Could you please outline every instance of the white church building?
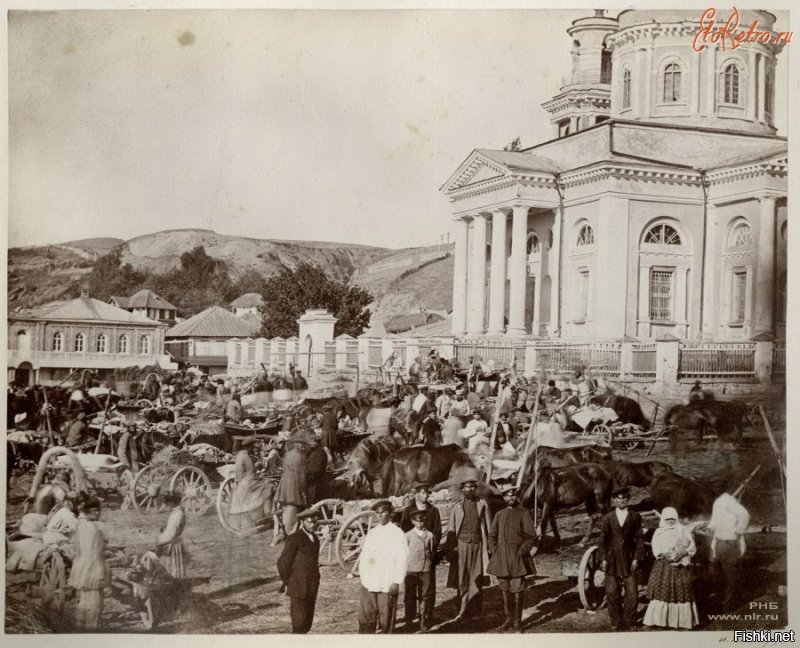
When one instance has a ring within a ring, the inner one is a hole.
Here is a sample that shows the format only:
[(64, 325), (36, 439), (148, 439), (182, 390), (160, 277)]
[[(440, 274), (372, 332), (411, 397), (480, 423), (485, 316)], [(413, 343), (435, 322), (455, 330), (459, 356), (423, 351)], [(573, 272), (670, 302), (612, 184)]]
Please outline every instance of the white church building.
[[(701, 53), (692, 48), (701, 21), (697, 11), (627, 10), (612, 19), (599, 9), (593, 16), (576, 20), (567, 31), (572, 43), (572, 72), (557, 95), (542, 105), (551, 115), (553, 139), (523, 150), (474, 150), (443, 186), (455, 219), (452, 333), (460, 338), (541, 337), (565, 340), (653, 340), (668, 334), (682, 340), (726, 342), (785, 338), (788, 143), (773, 127), (776, 59), (783, 43), (745, 43), (736, 49), (709, 42)], [(739, 22), (746, 28), (756, 19), (760, 29), (772, 31), (776, 17), (765, 11), (744, 11)]]

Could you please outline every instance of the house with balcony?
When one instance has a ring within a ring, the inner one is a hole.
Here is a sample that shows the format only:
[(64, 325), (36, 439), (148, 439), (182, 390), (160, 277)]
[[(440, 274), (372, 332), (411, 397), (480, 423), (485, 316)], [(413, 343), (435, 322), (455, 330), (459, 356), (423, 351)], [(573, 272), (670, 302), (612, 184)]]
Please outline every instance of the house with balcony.
[(9, 381), (21, 385), (58, 383), (75, 370), (92, 369), (102, 377), (112, 374), (113, 370), (136, 366), (140, 367), (158, 365), (164, 368), (176, 368), (164, 351), (164, 336), (166, 325), (93, 298), (85, 293), (80, 297), (59, 305), (33, 310), (23, 314), (16, 314), (8, 319), (8, 363)]
[(213, 306), (177, 324), (166, 331), (166, 349), (177, 362), (187, 366), (195, 366), (210, 375), (227, 373), (228, 363), (227, 349), (229, 340), (259, 336), (261, 325), (260, 317), (257, 322), (244, 320), (219, 306)]
[(130, 297), (112, 296), (109, 299), (109, 303), (129, 312), (169, 325), (174, 325), (176, 321), (177, 307), (161, 297), (156, 293), (148, 289), (142, 289)]

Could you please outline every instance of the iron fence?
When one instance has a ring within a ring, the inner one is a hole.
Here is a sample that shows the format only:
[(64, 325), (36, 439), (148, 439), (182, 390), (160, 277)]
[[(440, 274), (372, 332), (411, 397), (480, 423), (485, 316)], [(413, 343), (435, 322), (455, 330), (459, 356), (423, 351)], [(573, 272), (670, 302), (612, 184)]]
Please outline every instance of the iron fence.
[(716, 377), (747, 377), (755, 375), (755, 343), (744, 343), (738, 344), (728, 343), (726, 344), (709, 344), (693, 346), (681, 345), (679, 351), (679, 359), (678, 378), (690, 378), (711, 376)]

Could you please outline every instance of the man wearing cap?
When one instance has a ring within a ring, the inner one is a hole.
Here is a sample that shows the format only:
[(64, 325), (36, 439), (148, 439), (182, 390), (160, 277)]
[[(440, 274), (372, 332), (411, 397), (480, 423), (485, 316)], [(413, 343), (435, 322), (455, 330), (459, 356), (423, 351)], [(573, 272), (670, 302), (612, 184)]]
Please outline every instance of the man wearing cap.
[(320, 583), (319, 560), (319, 540), (315, 533), (319, 514), (319, 510), (307, 510), (300, 513), (297, 517), (300, 522), (300, 529), (287, 537), (281, 554), (277, 563), (277, 568), (290, 600), (290, 614), (293, 634), (305, 634), (311, 629), (314, 617), (316, 600)]
[(404, 602), (406, 627), (409, 628), (416, 618), (418, 603), (421, 607), (420, 624), (420, 630), (424, 632), (428, 629), (432, 607), (429, 603), (431, 584), (435, 579), (433, 563), (435, 550), (433, 534), (425, 528), (426, 516), (426, 510), (416, 510), (410, 515), (413, 528), (406, 533), (409, 551), (407, 573), (405, 579), (405, 597)]
[(601, 561), (601, 569), (605, 574), (605, 586), (610, 620), (615, 630), (622, 631), (628, 630), (634, 623), (638, 604), (638, 589), (636, 573), (645, 551), (641, 518), (637, 512), (627, 510), (630, 493), (628, 488), (624, 487), (615, 490), (612, 494), (612, 503), (615, 509), (601, 518), (600, 526), (600, 540), (598, 551)]
[(393, 634), (400, 585), (405, 579), (408, 563), (408, 545), (406, 537), (402, 530), (391, 522), (393, 507), (389, 500), (380, 500), (373, 507), (379, 517), (379, 523), (370, 530), (365, 538), (359, 559), (359, 570), (362, 587), (360, 597), (359, 634), (374, 634), (379, 621), (383, 634)]
[(498, 630), (505, 630), (512, 628), (516, 631), (521, 630), (521, 624), (525, 578), (536, 573), (533, 558), (536, 552), (537, 537), (532, 512), (521, 505), (517, 496), (518, 490), (515, 485), (510, 485), (502, 490), (506, 508), (498, 512), (493, 520), (489, 535), (489, 552), (491, 557), (486, 571), (498, 578), (498, 585), (503, 597), (505, 620)]
[[(485, 568), (488, 562), (488, 534), (490, 523), (488, 504), (478, 496), (478, 471), (473, 468), (460, 469), (455, 477), (463, 495), (463, 499), (452, 506), (449, 516), (446, 547), (450, 556), (450, 570), (448, 576), (448, 587), (456, 588), (459, 601), (458, 613), (454, 620), (459, 622), (466, 614), (480, 613), (482, 605), (482, 589), (485, 576)], [(453, 556), (453, 548), (457, 548), (457, 557)]]
[(287, 443), (288, 451), (283, 461), (283, 473), (274, 499), (281, 504), (284, 533), (289, 535), (295, 532), (298, 526), (297, 517), (298, 513), (306, 507), (307, 497), (307, 481), (306, 460), (305, 456), (309, 434), (303, 430), (288, 439)]
[[(439, 546), (442, 535), (441, 515), (437, 507), (429, 503), (430, 485), (422, 482), (416, 482), (412, 490), (413, 498), (403, 512), (400, 528), (407, 533), (414, 528), (413, 519), (414, 514), (423, 514), (424, 528), (432, 533), (434, 552)], [(423, 614), (429, 624), (432, 623), (433, 611), (435, 603), (436, 584), (435, 577), (431, 578), (426, 593)], [(412, 609), (414, 613), (411, 618), (416, 615), (416, 603), (410, 603), (408, 589), (406, 589), (405, 607), (406, 613), (406, 619), (409, 619), (409, 609)]]

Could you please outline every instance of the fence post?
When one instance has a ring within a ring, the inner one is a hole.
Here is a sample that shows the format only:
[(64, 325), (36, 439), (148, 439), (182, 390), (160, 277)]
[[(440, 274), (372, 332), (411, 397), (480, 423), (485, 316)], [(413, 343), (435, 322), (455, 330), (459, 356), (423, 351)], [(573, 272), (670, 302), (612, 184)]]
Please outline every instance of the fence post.
[(335, 350), (336, 354), (335, 359), (335, 365), (337, 372), (341, 372), (347, 368), (347, 358), (348, 342), (354, 339), (346, 334), (342, 334), (334, 340), (335, 344)]
[(525, 349), (523, 367), (522, 366), (524, 377), (535, 375), (537, 367), (537, 349), (534, 342), (530, 341), (525, 345)]
[(622, 342), (620, 348), (620, 356), (619, 379), (624, 380), (633, 370), (633, 344), (630, 342)]
[(755, 342), (754, 367), (754, 372), (757, 379), (762, 382), (771, 382), (772, 378), (773, 351), (774, 345), (774, 341), (759, 340)]
[(666, 335), (656, 340), (656, 381), (664, 386), (673, 385), (677, 385), (678, 381), (679, 362), (680, 352), (680, 342), (678, 338), (670, 335)]

